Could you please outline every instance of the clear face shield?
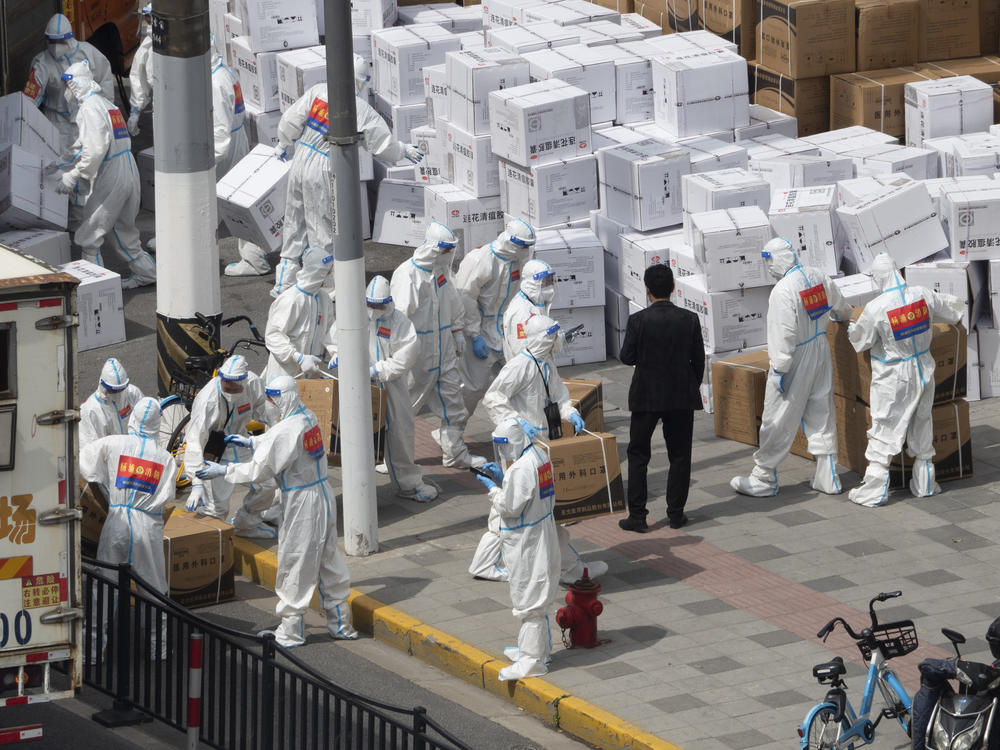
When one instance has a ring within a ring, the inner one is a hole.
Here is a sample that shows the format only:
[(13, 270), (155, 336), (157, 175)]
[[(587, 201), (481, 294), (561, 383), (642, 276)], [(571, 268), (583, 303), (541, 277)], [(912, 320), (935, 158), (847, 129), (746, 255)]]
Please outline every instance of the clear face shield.
[(242, 380), (232, 380), (224, 377), (220, 377), (220, 389), (224, 397), (227, 401), (231, 401), (237, 396), (243, 393), (244, 387)]
[(120, 408), (125, 400), (125, 396), (128, 384), (117, 386), (112, 386), (101, 380), (100, 386), (102, 393), (102, 397), (108, 402)]
[(507, 437), (496, 435), (492, 437), (495, 462), (500, 465), (501, 469), (506, 472), (510, 466), (518, 459), (516, 448)]

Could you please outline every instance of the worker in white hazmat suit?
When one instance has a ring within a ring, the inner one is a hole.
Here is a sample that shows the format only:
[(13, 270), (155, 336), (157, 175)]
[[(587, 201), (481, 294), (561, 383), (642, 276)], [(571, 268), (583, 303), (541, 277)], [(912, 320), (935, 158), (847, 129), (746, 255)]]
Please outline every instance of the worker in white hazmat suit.
[(504, 230), (494, 241), (473, 250), (464, 256), (455, 277), (455, 285), (465, 308), (464, 332), (470, 344), (459, 359), (459, 369), (462, 379), (462, 391), (467, 411), (471, 416), (502, 362), (503, 346), (503, 317), (507, 304), (518, 293), (521, 276), (521, 268), (530, 257), (536, 239), (534, 230), (523, 219), (515, 218), (508, 222)]
[(869, 463), (862, 484), (849, 492), (850, 499), (861, 506), (876, 507), (884, 503), (888, 494), (890, 460), (906, 446), (908, 454), (914, 458), (909, 486), (912, 494), (918, 498), (940, 493), (940, 488), (935, 479), (932, 413), (935, 384), (935, 360), (929, 352), (934, 322), (956, 323), (961, 320), (965, 302), (957, 297), (906, 284), (891, 257), (882, 252), (873, 261), (871, 271), (873, 282), (883, 293), (866, 305), (858, 319), (848, 327), (848, 338), (858, 353), (870, 349), (872, 372), (870, 403), (872, 426), (869, 430), (866, 457)]
[(560, 562), (556, 528), (553, 515), (555, 496), (553, 469), (546, 452), (533, 444), (516, 419), (505, 419), (493, 431), (493, 442), (502, 466), (485, 465), (493, 480), (478, 474), (477, 479), (487, 488), (492, 509), (498, 515), (503, 555), (509, 567), (509, 586), (514, 616), (522, 621), (516, 647), (505, 648), (505, 654), (514, 664), (499, 670), (498, 680), (505, 681), (546, 674), (552, 646), (549, 617), (557, 596)]
[[(215, 54), (211, 64), (211, 76), (213, 103), (213, 128), (216, 180), (222, 179), (249, 151), (248, 135), (245, 126), (245, 107), (242, 90), (235, 72), (224, 63), (221, 55)], [(270, 272), (270, 265), (263, 250), (255, 244), (243, 239), (238, 239), (238, 250), (241, 260), (227, 265), (223, 273), (228, 276), (260, 276)]]
[[(241, 355), (233, 355), (226, 360), (218, 372), (198, 393), (191, 406), (191, 416), (185, 431), (185, 448), (184, 463), (189, 474), (205, 465), (206, 458), (226, 464), (249, 460), (250, 450), (240, 443), (250, 440), (246, 425), (252, 420), (266, 422), (264, 388), (258, 377), (249, 371), (247, 360)], [(261, 520), (261, 513), (269, 508), (274, 498), (273, 487), (250, 484), (248, 492), (233, 522), (238, 536), (254, 538), (277, 538), (277, 532)], [(206, 483), (195, 474), (186, 504), (188, 510), (222, 519), (229, 519), (229, 504), (234, 486), (221, 477)]]
[(77, 126), (73, 118), (77, 105), (67, 94), (60, 76), (72, 65), (82, 60), (87, 60), (105, 99), (114, 102), (113, 77), (109, 61), (97, 48), (85, 41), (76, 41), (69, 20), (63, 14), (54, 14), (45, 27), (46, 49), (34, 56), (23, 93), (39, 107), (60, 132), (61, 142), (55, 145), (58, 150), (63, 151), (71, 146), (77, 139)]
[(270, 353), (264, 376), (265, 383), (280, 374), (317, 376), (327, 349), (333, 344), (330, 332), (334, 319), (334, 304), (322, 288), (332, 270), (333, 256), (321, 247), (310, 247), (303, 256), (303, 268), (296, 283), (280, 295), (270, 306), (265, 332), (265, 343)]
[[(394, 304), (388, 280), (381, 276), (375, 276), (367, 286), (365, 295), (369, 321), (368, 351), (371, 381), (387, 390), (387, 437), (385, 464), (400, 497), (428, 503), (438, 497), (439, 490), (435, 485), (424, 481), (422, 469), (414, 463), (414, 416), (410, 394), (407, 384), (407, 376), (416, 364), (420, 355), (420, 347), (414, 325)], [(337, 362), (337, 350), (333, 349), (331, 367)], [(335, 328), (332, 334), (335, 344), (337, 339)]]
[(62, 76), (68, 90), (79, 106), (74, 118), (79, 132), (67, 170), (62, 172), (57, 190), (70, 195), (72, 202), (82, 206), (82, 220), (73, 237), (74, 242), (81, 247), (84, 260), (102, 265), (101, 248), (105, 241), (131, 270), (131, 276), (122, 280), (123, 290), (156, 283), (156, 265), (151, 256), (141, 249), (139, 233), (134, 222), (139, 209), (139, 174), (131, 150), (131, 141), (124, 118), (118, 108), (102, 95), (100, 87), (94, 80), (87, 60), (71, 65)]
[(326, 448), (316, 417), (299, 399), (296, 381), (288, 375), (280, 375), (266, 384), (265, 395), (275, 406), (279, 421), (262, 435), (251, 440), (252, 455), (248, 461), (224, 466), (210, 462), (196, 473), (201, 480), (224, 476), (229, 482), (258, 483), (273, 479), (278, 483), (283, 519), (279, 528), (275, 592), (278, 598), (276, 610), (282, 621), (274, 632), (277, 643), (288, 648), (305, 643), (304, 615), (318, 586), (320, 603), (326, 614), (328, 632), (334, 639), (356, 639), (358, 634), (352, 625), (349, 603), (350, 577), (344, 558), (338, 549), (335, 496), (328, 481)]
[(152, 6), (150, 2), (141, 8), (141, 15), (139, 32), (141, 39), (140, 45), (134, 54), (129, 74), (130, 88), (130, 115), (127, 122), (129, 132), (133, 137), (139, 134), (139, 120), (141, 112), (151, 105), (154, 80), (152, 42), (151, 33), (152, 29), (151, 22)]
[(768, 272), (778, 280), (770, 293), (767, 320), (767, 338), (770, 369), (766, 387), (759, 446), (754, 455), (755, 467), (749, 476), (734, 477), (729, 484), (739, 493), (752, 496), (774, 496), (779, 490), (777, 467), (787, 455), (800, 427), (808, 442), (808, 450), (816, 458), (816, 469), (811, 485), (813, 489), (828, 494), (839, 494), (843, 490), (836, 473), (837, 433), (833, 401), (832, 362), (826, 335), (828, 320), (849, 320), (851, 308), (826, 274), (815, 268), (802, 265), (790, 243), (785, 238), (774, 238), (767, 243), (761, 253)]
[(453, 232), (439, 222), (431, 222), (426, 230), (424, 243), (414, 250), (413, 256), (395, 269), (390, 284), (391, 293), (396, 309), (402, 312), (414, 325), (419, 343), (419, 357), (407, 380), (415, 414), (419, 414), (425, 406), (440, 418), (440, 428), (433, 433), (442, 450), (444, 465), (452, 467), (477, 467), (485, 464), (485, 458), (471, 455), (464, 440), (464, 428), (469, 416), (462, 398), (457, 360), (466, 344), (462, 329), (464, 313), (462, 303), (449, 280), (448, 271), (457, 240)]
[[(279, 158), (284, 158), (288, 148), (294, 144), (295, 148), (289, 173), (282, 241), (281, 260), (276, 271), (276, 281), (271, 293), (275, 297), (294, 284), (301, 257), (306, 248), (318, 246), (332, 254), (331, 186), (329, 176), (329, 145), (325, 138), (329, 128), (327, 84), (323, 82), (313, 86), (283, 114), (278, 124), (278, 142), (274, 151)], [(369, 65), (361, 56), (355, 55), (355, 65), (357, 130), (361, 135), (361, 145), (374, 156), (392, 164), (405, 158), (415, 163), (423, 158), (422, 152), (414, 146), (395, 139), (385, 122), (361, 96), (367, 86)]]
[(135, 405), (144, 397), (139, 388), (131, 384), (126, 369), (117, 358), (109, 358), (102, 367), (98, 387), (83, 403), (80, 410), (79, 435), (80, 446), (85, 446), (100, 438), (112, 435), (122, 435), (127, 432), (130, 418)]
[[(529, 439), (548, 443), (550, 439), (550, 422), (569, 421), (577, 434), (585, 429), (584, 420), (571, 404), (568, 392), (552, 359), (552, 351), (559, 338), (559, 326), (553, 319), (536, 314), (525, 323), (526, 348), (504, 366), (484, 396), (483, 404), (495, 425), (510, 417), (518, 420)], [(557, 527), (561, 553), (561, 582), (573, 582), (582, 576), (584, 567), (588, 567), (591, 578), (598, 578), (608, 570), (604, 561), (590, 561), (585, 564), (570, 543), (568, 531), (561, 525)], [(492, 579), (503, 579), (498, 572), (507, 568), (503, 561), (498, 561), (499, 547), (488, 520), (488, 529), (479, 543), (469, 570), (473, 576)]]
[[(555, 293), (556, 274), (547, 262), (537, 259), (532, 259), (525, 264), (522, 270), (519, 291), (511, 300), (504, 311), (502, 320), (503, 336), (503, 351), (505, 360), (509, 361), (525, 348), (526, 336), (524, 325), (531, 316), (538, 315), (549, 316)], [(571, 343), (576, 335), (560, 329), (558, 337), (553, 349), (553, 353), (559, 353), (566, 343)]]

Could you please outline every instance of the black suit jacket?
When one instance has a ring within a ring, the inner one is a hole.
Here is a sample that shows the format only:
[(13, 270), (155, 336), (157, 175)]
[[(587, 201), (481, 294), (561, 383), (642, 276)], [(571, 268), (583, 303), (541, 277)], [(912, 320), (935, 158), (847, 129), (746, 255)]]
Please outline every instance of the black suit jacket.
[(622, 363), (635, 366), (629, 393), (629, 411), (697, 410), (703, 408), (699, 390), (703, 377), (705, 357), (700, 323), (696, 314), (678, 307), (668, 301), (659, 301), (629, 317), (625, 336), (619, 358)]

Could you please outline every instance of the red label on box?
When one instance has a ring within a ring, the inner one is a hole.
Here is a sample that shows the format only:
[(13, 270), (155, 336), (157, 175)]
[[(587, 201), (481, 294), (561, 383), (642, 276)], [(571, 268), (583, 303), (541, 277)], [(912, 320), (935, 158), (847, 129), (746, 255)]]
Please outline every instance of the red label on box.
[(929, 311), (925, 300), (921, 299), (914, 302), (889, 311), (887, 315), (895, 340), (900, 341), (928, 331), (930, 327)]
[(808, 316), (812, 320), (817, 320), (830, 310), (824, 285), (819, 284), (798, 293)]

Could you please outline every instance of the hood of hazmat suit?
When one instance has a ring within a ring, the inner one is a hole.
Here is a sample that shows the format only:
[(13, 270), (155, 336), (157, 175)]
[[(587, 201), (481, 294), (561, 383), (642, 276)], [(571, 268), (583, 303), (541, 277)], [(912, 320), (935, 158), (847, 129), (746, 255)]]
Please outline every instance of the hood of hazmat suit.
[(786, 238), (778, 237), (770, 240), (762, 250), (761, 255), (768, 273), (775, 279), (781, 279), (793, 267), (799, 264), (798, 258), (790, 242)]
[(356, 94), (359, 97), (365, 96), (371, 79), (371, 66), (365, 58), (360, 55), (355, 54), (353, 59)]
[(395, 310), (388, 279), (378, 274), (371, 281), (366, 288), (366, 303), (369, 319), (374, 320), (392, 317)]
[(556, 344), (560, 327), (556, 321), (544, 315), (535, 315), (525, 324), (526, 344), (526, 350), (539, 360), (550, 356)]

